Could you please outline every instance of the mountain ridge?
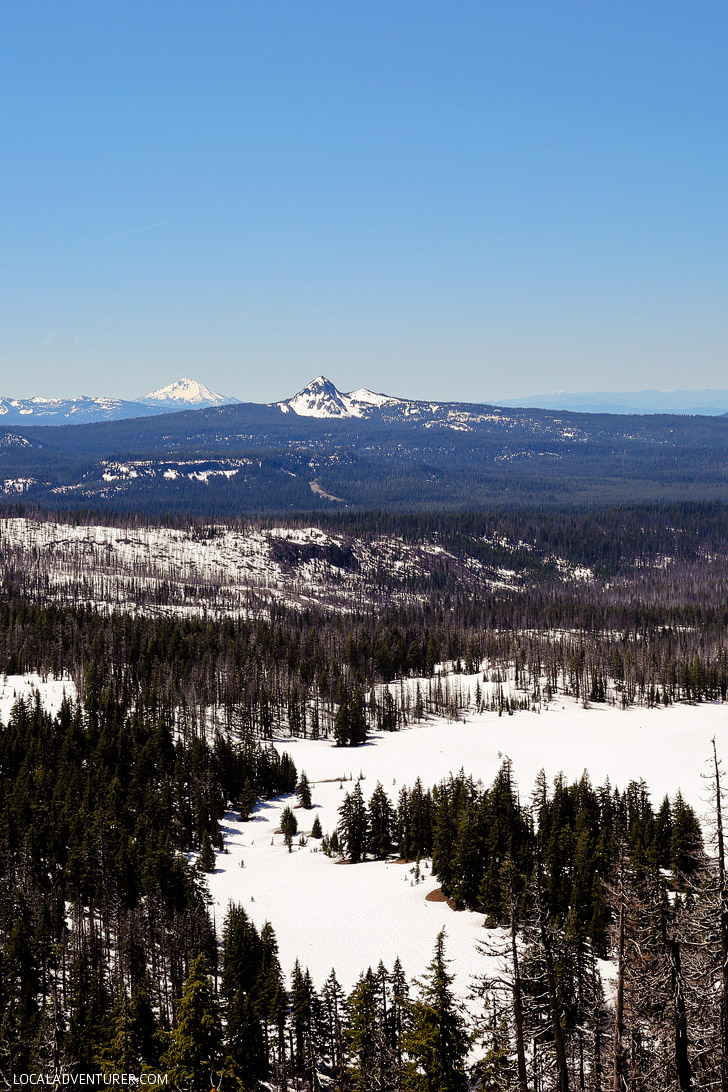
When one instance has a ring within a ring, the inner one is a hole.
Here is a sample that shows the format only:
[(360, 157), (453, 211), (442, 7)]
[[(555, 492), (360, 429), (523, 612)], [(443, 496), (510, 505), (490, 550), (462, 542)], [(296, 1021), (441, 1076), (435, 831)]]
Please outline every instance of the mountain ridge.
[(496, 401), (466, 402), (452, 400), (407, 398), (376, 391), (363, 386), (349, 392), (343, 391), (322, 373), (289, 398), (266, 403), (248, 402), (218, 393), (199, 381), (186, 376), (130, 401), (115, 397), (80, 395), (69, 399), (38, 396), (21, 399), (0, 396), (0, 426), (57, 426), (111, 422), (167, 414), (245, 405), (260, 412), (276, 411), (285, 416), (333, 421), (428, 424), (457, 429), (500, 416), (505, 412), (536, 409), (582, 414), (601, 414), (637, 416), (663, 415), (728, 416), (728, 390), (713, 389), (664, 391), (648, 390), (633, 392), (562, 392)]
[(169, 385), (155, 390), (139, 399), (127, 400), (115, 397), (81, 395), (67, 399), (38, 396), (22, 399), (0, 397), (0, 424), (5, 425), (47, 425), (56, 426), (124, 420), (192, 409), (203, 409), (221, 405), (238, 403), (237, 399), (220, 395), (197, 381), (184, 377)]

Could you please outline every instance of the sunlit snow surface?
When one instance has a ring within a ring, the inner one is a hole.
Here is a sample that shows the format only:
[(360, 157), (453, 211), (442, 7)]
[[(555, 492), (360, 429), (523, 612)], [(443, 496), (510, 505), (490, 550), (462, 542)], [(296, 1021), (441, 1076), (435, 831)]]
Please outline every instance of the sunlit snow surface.
[(65, 697), (72, 701), (76, 701), (77, 695), (75, 684), (68, 676), (56, 680), (50, 676), (45, 677), (34, 673), (27, 673), (23, 675), (0, 676), (0, 720), (6, 722), (16, 702), (21, 700), (34, 702), (39, 694), (42, 707), (53, 714), (57, 714)]
[[(33, 520), (23, 517), (0, 518), (0, 560), (6, 568), (22, 575), (24, 593), (32, 598), (70, 604), (89, 603), (101, 610), (143, 611), (148, 613), (246, 616), (276, 601), (300, 609), (317, 603), (332, 611), (428, 599), (427, 578), (435, 554), (472, 586), (512, 588), (520, 586), (520, 577), (514, 571), (489, 567), (473, 557), (461, 560), (432, 542), (409, 543), (393, 535), (382, 535), (365, 542), (315, 528), (165, 528), (129, 528)], [(141, 470), (126, 463), (108, 463), (108, 480), (139, 476)], [(355, 563), (348, 569), (327, 559), (326, 550), (350, 552)], [(186, 468), (187, 475), (236, 474), (235, 468), (195, 471)], [(311, 547), (308, 555), (295, 556), (296, 545)], [(414, 576), (421, 582), (415, 593), (410, 586)], [(381, 572), (387, 573), (387, 585), (382, 583)]]
[[(657, 806), (666, 793), (672, 796), (679, 790), (700, 813), (706, 811), (704, 774), (714, 735), (720, 751), (728, 755), (728, 709), (723, 705), (678, 706), (656, 709), (583, 708), (569, 699), (555, 701), (542, 713), (522, 712), (510, 716), (487, 713), (456, 723), (438, 720), (398, 733), (372, 736), (366, 747), (336, 749), (329, 741), (280, 740), (276, 746), (291, 753), (299, 771), (305, 770), (313, 786), (314, 811), (295, 810), (300, 830), (307, 834), (317, 812), (325, 833), (334, 829), (341, 800), (363, 773), (362, 790), (367, 802), (379, 780), (395, 802), (401, 786), (411, 786), (419, 775), (425, 789), (460, 768), (489, 785), (507, 754), (511, 758), (522, 801), (529, 799), (538, 772), (544, 768), (550, 781), (560, 770), (572, 781), (588, 768), (593, 785), (601, 785), (608, 776), (613, 787), (624, 788), (630, 780), (645, 779)], [(320, 843), (312, 839), (289, 854), (278, 831), (281, 810), (296, 799), (287, 797), (264, 803), (246, 824), (227, 814), (224, 825), (226, 852), (217, 854), (216, 871), (207, 878), (220, 924), (229, 900), (240, 901), (258, 926), (270, 920), (279, 940), (282, 967), (288, 972), (298, 957), (320, 987), (333, 965), (344, 988), (351, 988), (360, 972), (382, 959), (389, 969), (398, 954), (409, 977), (424, 972), (437, 934), (444, 925), (458, 991), (464, 997), (471, 977), (483, 971), (484, 961), (474, 945), (484, 935), (482, 914), (451, 911), (446, 904), (427, 902), (425, 896), (439, 886), (426, 867), (424, 882), (414, 883), (413, 864), (369, 862), (354, 866), (337, 862), (316, 851)]]

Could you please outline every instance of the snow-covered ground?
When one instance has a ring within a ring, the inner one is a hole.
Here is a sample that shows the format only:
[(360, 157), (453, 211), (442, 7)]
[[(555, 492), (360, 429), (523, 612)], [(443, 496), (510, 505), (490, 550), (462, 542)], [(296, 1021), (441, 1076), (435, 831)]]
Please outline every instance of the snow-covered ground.
[[(362, 790), (367, 802), (379, 780), (395, 802), (401, 786), (411, 786), (419, 775), (425, 789), (460, 768), (489, 785), (506, 755), (511, 758), (522, 798), (528, 797), (542, 767), (550, 780), (562, 770), (569, 780), (578, 778), (587, 767), (593, 783), (625, 787), (630, 780), (645, 779), (657, 806), (666, 793), (672, 796), (678, 791), (701, 813), (705, 808), (704, 774), (713, 736), (728, 759), (728, 707), (718, 704), (648, 709), (583, 708), (571, 699), (555, 701), (541, 713), (519, 712), (511, 716), (485, 713), (457, 723), (438, 719), (399, 733), (372, 736), (364, 747), (343, 750), (326, 741), (287, 740), (279, 742), (313, 784), (314, 811), (295, 810), (300, 829), (307, 835), (317, 813), (325, 833), (334, 830), (342, 798), (363, 774)], [(270, 920), (278, 938), (283, 969), (288, 972), (298, 957), (320, 987), (333, 965), (344, 988), (350, 989), (361, 971), (381, 960), (390, 968), (398, 954), (408, 975), (420, 975), (429, 963), (436, 935), (444, 925), (458, 992), (464, 996), (472, 975), (482, 972), (485, 959), (476, 952), (476, 941), (483, 936), (483, 916), (469, 912), (453, 913), (445, 903), (427, 902), (425, 896), (439, 886), (426, 866), (424, 882), (415, 883), (412, 863), (368, 862), (353, 866), (325, 857), (314, 839), (288, 853), (279, 830), (281, 811), (296, 799), (287, 797), (263, 803), (249, 822), (241, 823), (230, 813), (224, 823), (226, 853), (217, 853), (216, 871), (207, 878), (220, 925), (229, 899), (241, 902), (258, 927)]]
[[(35, 520), (22, 517), (0, 518), (0, 562), (14, 572), (24, 573), (24, 589), (29, 596), (64, 603), (90, 602), (101, 610), (123, 610), (173, 614), (244, 615), (274, 601), (301, 608), (320, 603), (332, 610), (349, 610), (366, 604), (375, 605), (428, 597), (427, 575), (431, 572), (434, 557), (447, 562), (475, 586), (518, 587), (521, 579), (515, 573), (491, 568), (472, 557), (462, 561), (430, 542), (411, 543), (391, 534), (365, 541), (315, 528), (236, 528), (223, 525), (185, 530), (161, 527), (126, 528)], [(108, 480), (142, 474), (142, 464), (107, 463)], [(195, 475), (234, 474), (236, 469), (206, 469), (194, 471)], [(410, 586), (414, 576), (422, 580), (419, 592), (413, 593)]]
[(74, 682), (67, 676), (56, 680), (50, 676), (45, 677), (32, 673), (21, 675), (0, 676), (0, 720), (6, 722), (13, 706), (20, 699), (34, 701), (39, 693), (42, 706), (53, 714), (57, 713), (65, 697), (72, 701), (76, 701), (77, 693)]

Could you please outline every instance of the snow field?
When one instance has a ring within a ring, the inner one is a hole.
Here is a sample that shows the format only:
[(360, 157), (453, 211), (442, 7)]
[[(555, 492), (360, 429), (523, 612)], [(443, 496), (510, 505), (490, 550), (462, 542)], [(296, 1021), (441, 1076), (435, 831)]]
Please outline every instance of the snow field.
[(33, 672), (19, 675), (0, 676), (0, 720), (6, 722), (16, 702), (20, 699), (34, 701), (39, 693), (42, 706), (55, 716), (65, 698), (76, 702), (77, 692), (73, 681), (68, 675), (59, 679), (45, 678)]
[[(540, 713), (518, 712), (510, 716), (487, 712), (460, 723), (437, 719), (399, 733), (374, 735), (360, 748), (335, 748), (330, 741), (279, 740), (276, 745), (291, 754), (300, 773), (304, 769), (312, 786), (313, 810), (295, 809), (300, 831), (307, 835), (317, 812), (324, 832), (331, 833), (338, 820), (338, 807), (361, 774), (363, 794), (367, 803), (379, 779), (394, 803), (402, 786), (411, 787), (419, 775), (425, 789), (461, 769), (490, 785), (506, 755), (511, 758), (522, 799), (529, 798), (537, 775), (543, 767), (550, 782), (561, 770), (570, 782), (588, 768), (592, 783), (624, 788), (630, 780), (645, 779), (656, 807), (666, 793), (673, 797), (678, 788), (701, 815), (706, 809), (704, 774), (714, 735), (720, 752), (728, 756), (728, 711), (722, 705), (678, 706), (654, 709), (583, 708), (571, 699), (560, 699)], [(342, 985), (349, 991), (362, 971), (382, 960), (389, 969), (398, 955), (408, 976), (422, 975), (429, 963), (436, 935), (444, 925), (447, 933), (446, 947), (459, 996), (465, 997), (473, 975), (484, 973), (486, 959), (476, 951), (476, 941), (483, 936), (483, 915), (466, 911), (455, 913), (444, 903), (426, 902), (426, 895), (438, 887), (427, 864), (421, 867), (425, 882), (414, 883), (413, 864), (370, 861), (353, 866), (325, 856), (313, 838), (289, 854), (278, 831), (283, 807), (296, 801), (291, 796), (261, 803), (250, 821), (241, 824), (230, 812), (224, 822), (225, 851), (216, 855), (216, 871), (207, 878), (220, 927), (229, 900), (241, 902), (258, 928), (269, 920), (276, 931), (284, 973), (289, 973), (297, 957), (320, 988), (333, 966)]]

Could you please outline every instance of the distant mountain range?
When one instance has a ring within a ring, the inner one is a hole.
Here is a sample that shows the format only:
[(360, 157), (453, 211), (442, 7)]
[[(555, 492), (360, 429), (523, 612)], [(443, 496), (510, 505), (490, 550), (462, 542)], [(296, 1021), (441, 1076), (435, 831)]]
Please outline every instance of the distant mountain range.
[[(168, 413), (244, 404), (239, 399), (217, 393), (198, 381), (186, 377), (134, 400), (106, 397), (79, 396), (71, 399), (36, 397), (26, 399), (0, 398), (0, 424), (5, 425), (66, 425), (130, 419)], [(320, 374), (291, 398), (259, 406), (295, 416), (325, 419), (376, 419), (384, 421), (458, 421), (467, 405), (468, 417), (481, 418), (483, 409), (493, 410), (493, 406), (442, 401), (409, 399), (376, 392), (364, 387), (347, 393), (339, 390), (331, 380)], [(728, 390), (706, 389), (702, 390), (616, 392), (560, 392), (501, 401), (501, 406), (587, 413), (640, 415), (657, 414), (728, 415)]]
[(183, 410), (208, 408), (221, 405), (238, 403), (237, 399), (218, 394), (197, 381), (185, 377), (167, 386), (153, 391), (137, 400), (124, 400), (112, 397), (94, 397), (82, 395), (71, 399), (56, 399), (37, 396), (26, 399), (0, 398), (0, 420), (3, 425), (29, 424), (50, 425), (83, 424), (104, 421), (122, 420)]
[[(585, 413), (632, 415), (667, 414), (717, 416), (728, 415), (728, 390), (707, 389), (703, 390), (616, 392), (555, 393), (499, 402), (498, 407), (530, 408)], [(334, 419), (382, 417), (388, 421), (441, 418), (451, 407), (461, 414), (466, 404), (471, 414), (481, 408), (470, 404), (407, 399), (379, 393), (363, 388), (347, 393), (340, 392), (327, 377), (319, 376), (290, 399), (272, 404), (286, 413), (294, 413), (300, 416)]]
[[(100, 420), (77, 427), (42, 427), (46, 422), (34, 414), (15, 424), (0, 417), (0, 502), (52, 508), (186, 514), (205, 517), (318, 510), (410, 511), (534, 506), (548, 508), (647, 501), (727, 500), (728, 416), (604, 414), (484, 404), (410, 400), (361, 388), (345, 393), (321, 375), (289, 399), (271, 403), (204, 404), (216, 396), (189, 381), (155, 392), (134, 404), (136, 419)], [(48, 424), (65, 423), (58, 416)]]
[(501, 401), (502, 405), (530, 408), (538, 408), (579, 412), (641, 415), (648, 414), (667, 414), (719, 416), (728, 414), (728, 390), (716, 389), (662, 391), (649, 389), (635, 392), (558, 392)]

